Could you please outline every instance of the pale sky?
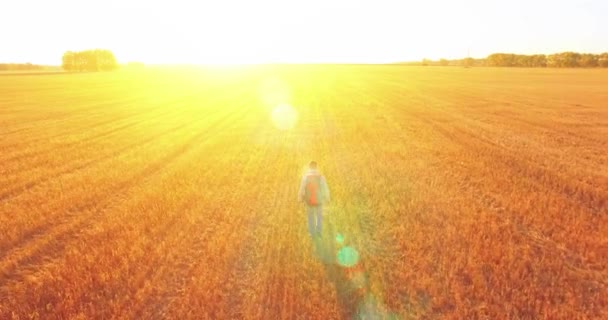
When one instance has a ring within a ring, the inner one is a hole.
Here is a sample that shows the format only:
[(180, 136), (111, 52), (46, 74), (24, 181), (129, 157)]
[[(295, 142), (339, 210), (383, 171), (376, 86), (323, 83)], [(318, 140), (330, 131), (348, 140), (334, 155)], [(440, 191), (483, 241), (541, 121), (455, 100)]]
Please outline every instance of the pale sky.
[(255, 63), (278, 62), (355, 62), (370, 63), (465, 57), (469, 50), (472, 57), (484, 57), (491, 53), (506, 52), (526, 54), (571, 51), (597, 53), (608, 52), (608, 0), (424, 0), (414, 1), (380, 0), (222, 0), (215, 1), (175, 0), (3, 0), (0, 6), (0, 62), (29, 62), (43, 64), (60, 64), (62, 54), (67, 50), (101, 48), (113, 50), (119, 62), (140, 61), (146, 63)]

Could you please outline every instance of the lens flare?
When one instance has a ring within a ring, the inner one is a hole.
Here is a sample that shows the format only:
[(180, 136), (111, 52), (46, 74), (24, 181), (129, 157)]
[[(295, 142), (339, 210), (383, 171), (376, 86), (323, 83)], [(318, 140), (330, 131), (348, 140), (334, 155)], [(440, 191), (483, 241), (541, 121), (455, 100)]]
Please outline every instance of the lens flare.
[(295, 109), (289, 105), (285, 104), (281, 104), (276, 107), (272, 110), (271, 117), (272, 121), (276, 128), (283, 130), (287, 130), (292, 129), (295, 125), (297, 121), (297, 113)]
[(359, 254), (357, 250), (351, 247), (347, 246), (347, 247), (342, 248), (338, 251), (337, 256), (337, 258), (338, 264), (344, 267), (352, 267), (356, 265), (358, 263), (359, 259)]
[(341, 245), (344, 243), (344, 236), (342, 234), (338, 233), (336, 236), (336, 242)]

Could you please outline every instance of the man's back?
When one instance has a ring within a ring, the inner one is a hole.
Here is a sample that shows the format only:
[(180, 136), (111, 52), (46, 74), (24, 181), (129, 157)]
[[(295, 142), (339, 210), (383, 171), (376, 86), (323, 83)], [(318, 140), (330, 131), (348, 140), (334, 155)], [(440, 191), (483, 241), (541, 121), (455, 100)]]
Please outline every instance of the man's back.
[(324, 177), (317, 169), (317, 164), (315, 161), (311, 161), (309, 165), (309, 169), (302, 177), (298, 194), (298, 200), (306, 203), (306, 210), (308, 222), (308, 229), (311, 237), (320, 237), (322, 233), (323, 209), (323, 204), (328, 202), (330, 200), (329, 189), (326, 181)]
[(329, 189), (325, 177), (315, 168), (311, 168), (304, 174), (301, 181), (299, 190), (298, 195), (300, 201), (305, 201), (309, 205), (320, 205), (329, 201), (330, 197)]

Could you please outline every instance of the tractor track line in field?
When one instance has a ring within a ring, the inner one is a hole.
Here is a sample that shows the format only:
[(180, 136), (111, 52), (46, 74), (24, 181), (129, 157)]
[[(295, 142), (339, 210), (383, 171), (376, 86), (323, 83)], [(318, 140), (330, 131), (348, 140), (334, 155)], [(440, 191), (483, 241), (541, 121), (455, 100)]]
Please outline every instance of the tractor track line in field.
[[(130, 128), (150, 122), (171, 114), (176, 118), (177, 118), (181, 115), (173, 110), (169, 110), (158, 114), (151, 118), (147, 116), (143, 121), (139, 120), (140, 114), (136, 116), (125, 118), (126, 119), (136, 119), (130, 123), (119, 126), (121, 127), (112, 128), (94, 136), (86, 137), (77, 141), (73, 142), (57, 147), (53, 147), (49, 149), (45, 150), (44, 149), (28, 153), (26, 152), (22, 154), (11, 157), (2, 161), (7, 164), (12, 160), (18, 160), (24, 157), (29, 157), (59, 150), (66, 148), (73, 148), (81, 145), (84, 143), (88, 143), (96, 141), (102, 141), (102, 138), (107, 137), (124, 130)], [(33, 167), (44, 162), (44, 160), (42, 160), (37, 163), (29, 164), (30, 167)], [(190, 96), (187, 96), (175, 101), (187, 100)], [(155, 111), (166, 109), (165, 107), (158, 107)], [(221, 100), (220, 98), (209, 101), (210, 104), (217, 100)]]
[(541, 186), (548, 187), (558, 194), (565, 195), (564, 201), (570, 202), (575, 207), (579, 207), (584, 203), (589, 203), (589, 205), (583, 208), (590, 212), (596, 214), (604, 210), (608, 200), (608, 192), (603, 192), (586, 184), (580, 188), (573, 189), (561, 176), (554, 172), (535, 165), (533, 160), (521, 157), (522, 153), (507, 152), (504, 148), (492, 141), (479, 135), (469, 132), (454, 125), (450, 127), (453, 130), (448, 130), (436, 121), (428, 117), (419, 117), (420, 120), (434, 127), (434, 130), (440, 133), (449, 140), (456, 144), (463, 146), (469, 151), (477, 153), (480, 156), (484, 156), (488, 159), (490, 163), (501, 163), (510, 171), (517, 173), (513, 176), (520, 176), (522, 172), (527, 172), (526, 177), (535, 181), (536, 187), (542, 190)]
[[(181, 264), (187, 268), (176, 268), (178, 277), (173, 277), (177, 282), (171, 285), (169, 290), (162, 299), (155, 302), (147, 301), (144, 315), (142, 317), (156, 319), (166, 318), (168, 314), (183, 312), (180, 307), (175, 305), (174, 300), (192, 298), (184, 295), (184, 291), (188, 293), (189, 287), (196, 286), (195, 279), (196, 273), (205, 268), (206, 255), (212, 254), (214, 245), (209, 240), (222, 240), (227, 246), (221, 250), (224, 255), (221, 261), (226, 263), (225, 283), (219, 285), (227, 288), (223, 291), (231, 293), (226, 297), (204, 297), (209, 300), (220, 299), (216, 301), (224, 316), (237, 312), (241, 288), (234, 285), (242, 280), (244, 275), (237, 271), (250, 265), (252, 250), (245, 250), (252, 245), (251, 239), (259, 222), (260, 211), (245, 204), (245, 207), (241, 207), (248, 215), (237, 214), (231, 207), (227, 207), (221, 215), (215, 214), (212, 233), (197, 241), (193, 242), (191, 254), (184, 254)], [(257, 158), (268, 150), (268, 145), (264, 148), (249, 156), (242, 170), (252, 175), (251, 169), (258, 173), (265, 171), (264, 167), (255, 166)], [(251, 191), (253, 192), (248, 198), (256, 198), (261, 194), (265, 194), (264, 190)], [(234, 193), (229, 197), (233, 200), (226, 202), (230, 203), (239, 199), (242, 195)], [(240, 179), (237, 185), (244, 186), (249, 182), (245, 179)], [(208, 310), (197, 310), (202, 313)], [(268, 177), (264, 176), (264, 182)], [(236, 186), (237, 191), (241, 187)], [(248, 230), (244, 234), (242, 230)]]
[(585, 265), (585, 260), (580, 254), (553, 240), (548, 237), (543, 233), (515, 221), (508, 217), (521, 215), (522, 214), (509, 207), (509, 205), (497, 197), (487, 193), (482, 196), (477, 198), (477, 202), (487, 208), (500, 208), (491, 210), (496, 212), (495, 217), (499, 220), (513, 226), (515, 231), (526, 239), (530, 240), (529, 244), (536, 246), (543, 251), (546, 250), (555, 254), (569, 269), (575, 273), (585, 275), (590, 278), (608, 288), (608, 270), (596, 270), (590, 266)]
[[(99, 110), (99, 104), (96, 104), (92, 107), (79, 108), (70, 113), (72, 116), (63, 120), (68, 121), (73, 121), (81, 118), (87, 121), (83, 121), (83, 126), (69, 128), (65, 131), (51, 136), (43, 136), (24, 141), (20, 141), (11, 145), (0, 145), (0, 148), (11, 147), (21, 147), (22, 145), (45, 141), (75, 134), (82, 133), (83, 129), (90, 130), (98, 128), (117, 121), (140, 117), (143, 112), (156, 112), (160, 110), (172, 110), (168, 105), (182, 101), (197, 94), (188, 94), (171, 98), (154, 104), (147, 109), (137, 112), (133, 112), (127, 115), (121, 115), (108, 119), (104, 119), (108, 109)], [(124, 104), (129, 106), (129, 112), (132, 105), (137, 101), (138, 97), (131, 97), (120, 100), (107, 102), (102, 103), (111, 107)], [(39, 130), (47, 126), (30, 126), (30, 127), (18, 129), (19, 130)], [(102, 121), (90, 123), (91, 118), (95, 118), (99, 114), (103, 116)], [(91, 110), (99, 112), (92, 114), (90, 112)], [(47, 119), (41, 119), (40, 122), (49, 120)]]
[[(203, 216), (198, 216), (196, 224), (187, 230), (177, 230), (178, 238), (172, 240), (178, 244), (174, 248), (184, 248), (188, 249), (188, 253), (180, 254), (178, 260), (170, 262), (173, 267), (164, 266), (164, 269), (154, 269), (152, 262), (146, 272), (147, 276), (141, 279), (136, 296), (143, 290), (143, 280), (145, 279), (164, 283), (160, 288), (170, 288), (160, 296), (152, 296), (148, 295), (144, 302), (133, 309), (129, 311), (129, 309), (134, 307), (124, 303), (120, 308), (122, 314), (130, 313), (133, 318), (144, 318), (161, 319), (166, 317), (167, 308), (170, 306), (172, 300), (179, 296), (179, 291), (183, 289), (185, 283), (192, 275), (196, 270), (193, 266), (196, 265), (207, 252), (202, 249), (206, 247), (206, 241), (216, 233), (219, 232), (219, 228), (214, 223), (208, 223), (217, 218), (218, 213), (214, 212)], [(201, 199), (191, 199), (192, 205), (187, 206), (189, 211), (204, 211), (206, 207), (194, 204)], [(165, 236), (174, 233), (168, 228), (164, 231)], [(230, 215), (230, 212), (224, 212), (223, 215)], [(253, 157), (250, 157), (248, 162), (252, 162)], [(210, 197), (219, 196), (213, 193)], [(233, 124), (237, 123), (239, 121), (234, 121)]]
[[(560, 125), (556, 126), (555, 124), (559, 124), (554, 117), (559, 119), (560, 113), (541, 113), (539, 108), (547, 103), (543, 100), (544, 104), (521, 99), (521, 101), (492, 98), (493, 99), (486, 102), (492, 105), (497, 104), (510, 109), (515, 110), (506, 119), (504, 114), (499, 115), (489, 112), (481, 113), (486, 116), (497, 119), (492, 125), (500, 124), (503, 128), (508, 124), (508, 130), (513, 131), (514, 125), (521, 124), (527, 129), (539, 129), (535, 132), (553, 137), (564, 137), (564, 140), (576, 140), (579, 144), (586, 143), (593, 143), (595, 148), (604, 148), (608, 142), (606, 139), (599, 139), (598, 136), (566, 130)], [(433, 100), (447, 105), (460, 112), (453, 112), (448, 114), (444, 109), (434, 109), (452, 117), (456, 117), (463, 121), (471, 123), (473, 119), (469, 117), (462, 116), (462, 112), (468, 112), (477, 108), (469, 106), (467, 110), (463, 110), (449, 103), (449, 101), (475, 101), (479, 97), (470, 93), (463, 98), (461, 92), (450, 92), (449, 98), (439, 99), (433, 97), (427, 96), (425, 100)], [(523, 113), (532, 109), (535, 112), (532, 116), (528, 113)], [(545, 121), (540, 123), (539, 118)], [(455, 93), (460, 95), (453, 96)], [(551, 110), (555, 112), (555, 109), (548, 109)]]
[[(549, 239), (545, 236), (540, 236), (544, 233), (536, 231), (517, 222), (511, 219), (507, 216), (503, 214), (497, 214), (495, 217), (514, 226), (519, 234), (530, 240), (530, 243), (540, 245), (540, 249), (548, 249), (558, 253), (556, 254), (564, 253), (571, 258), (563, 261), (568, 267), (574, 270), (584, 270), (596, 279), (600, 278), (603, 275), (587, 269), (581, 265), (573, 261), (585, 261), (579, 254), (567, 249), (553, 240)], [(475, 198), (474, 201), (478, 202), (486, 208), (500, 208), (500, 211), (508, 213), (515, 218), (522, 214), (509, 208), (509, 205), (493, 194), (484, 193), (484, 197)], [(460, 143), (470, 149), (478, 145), (471, 143), (471, 144), (463, 142), (467, 139), (474, 138), (483, 143), (478, 136), (471, 135), (463, 139), (456, 138), (453, 132), (446, 132), (445, 135), (456, 143)], [(495, 163), (503, 158), (498, 155), (487, 158), (489, 163)], [(442, 131), (441, 125), (436, 125), (435, 130)], [(483, 156), (482, 152), (478, 152), (478, 156)], [(607, 284), (604, 280), (602, 283)], [(487, 201), (489, 198), (490, 202)]]
[[(101, 133), (98, 135), (87, 137), (78, 141), (68, 143), (60, 146), (47, 149), (42, 149), (37, 151), (33, 151), (29, 154), (23, 154), (14, 156), (6, 161), (22, 159), (24, 157), (29, 157), (37, 155), (46, 154), (60, 150), (71, 149), (82, 146), (82, 144), (86, 143), (88, 144), (93, 142), (106, 140), (114, 135), (119, 134), (126, 129), (142, 126), (151, 122), (162, 118), (165, 116), (172, 115), (176, 120), (181, 116), (173, 110), (168, 112), (164, 112), (151, 118), (149, 117), (144, 118), (143, 121), (139, 120), (116, 127)], [(44, 159), (36, 163), (29, 163), (29, 168), (32, 169), (37, 166), (35, 165), (44, 164)]]
[[(495, 166), (498, 163), (502, 163), (505, 170), (515, 173), (511, 176), (524, 176), (529, 180), (528, 184), (539, 190), (544, 190), (544, 187), (549, 187), (554, 192), (559, 195), (566, 196), (559, 198), (563, 201), (570, 204), (573, 208), (583, 208), (588, 212), (592, 214), (596, 214), (602, 211), (605, 206), (608, 195), (604, 195), (596, 190), (586, 186), (577, 192), (556, 173), (535, 165), (533, 161), (512, 155), (514, 153), (506, 152), (493, 142), (472, 133), (453, 127), (451, 131), (444, 128), (441, 124), (434, 121), (427, 117), (419, 119), (434, 127), (434, 130), (441, 133), (446, 138), (456, 144), (464, 147), (469, 152), (474, 152), (477, 156), (482, 157)], [(581, 207), (581, 203), (589, 203), (590, 200), (592, 205)], [(522, 175), (521, 172), (525, 172), (528, 174)]]
[[(185, 281), (187, 281), (189, 271), (192, 267), (192, 261), (198, 260), (205, 253), (203, 244), (218, 231), (216, 227), (208, 223), (211, 217), (205, 216), (196, 226), (188, 229), (183, 229), (171, 230), (176, 224), (167, 229), (167, 234), (177, 230), (177, 238), (173, 240), (176, 249), (183, 249), (187, 248), (188, 251), (179, 255), (176, 260), (170, 262), (170, 264), (157, 268), (150, 266), (146, 272), (147, 276), (144, 278), (155, 282), (162, 282), (159, 288), (163, 288), (163, 292), (159, 295), (152, 295), (148, 294), (141, 304), (133, 306), (126, 302), (120, 306), (121, 314), (130, 314), (133, 319), (162, 319), (166, 318), (166, 308), (171, 304), (172, 300), (179, 296), (179, 290), (184, 287)], [(137, 295), (143, 290), (141, 282), (135, 295)], [(201, 207), (193, 206), (193, 209), (202, 209)]]
[[(98, 133), (93, 136), (88, 136), (79, 140), (48, 148), (38, 148), (34, 150), (26, 150), (20, 154), (12, 154), (10, 157), (0, 160), (7, 165), (13, 161), (21, 160), (25, 158), (46, 154), (60, 150), (70, 149), (82, 145), (82, 144), (95, 142), (111, 136), (127, 129), (135, 127), (164, 117), (171, 114), (173, 111), (167, 111), (151, 117), (146, 117), (143, 119), (139, 119), (120, 125), (108, 129)], [(40, 163), (33, 163), (34, 166)], [(115, 122), (122, 122), (121, 120)]]
[[(27, 264), (30, 265), (39, 263), (46, 256), (40, 256), (39, 253), (44, 252), (53, 252), (56, 256), (65, 248), (67, 240), (73, 238), (78, 231), (94, 223), (92, 216), (99, 214), (111, 205), (111, 197), (99, 202), (84, 204), (67, 210), (74, 212), (91, 211), (91, 215), (80, 215), (76, 221), (69, 221), (65, 231), (61, 230), (57, 231), (58, 235), (53, 238), (58, 243), (63, 243), (60, 249), (51, 250), (52, 242), (50, 241), (38, 248), (28, 255), (17, 259), (12, 259), (8, 256), (13, 255), (16, 249), (12, 250), (3, 256), (0, 261), (10, 261), (9, 267), (3, 264), (0, 268), (5, 279), (0, 279), (0, 287), (2, 287), (11, 280), (15, 280), (14, 271)], [(125, 193), (135, 185), (132, 180), (136, 180), (140, 184), (161, 172), (166, 167), (189, 151), (194, 144), (202, 142), (200, 138), (208, 137), (208, 133), (216, 128), (211, 128), (198, 134), (190, 140), (184, 145), (163, 158), (154, 165), (148, 167), (131, 179), (124, 181), (114, 188), (112, 194)], [(18, 248), (21, 248), (32, 240), (40, 238), (32, 234), (25, 243), (17, 244)], [(34, 234), (45, 235), (52, 227), (47, 225), (41, 231)], [(233, 120), (235, 114), (229, 115), (219, 121), (224, 123)], [(55, 230), (61, 226), (55, 226)], [(101, 203), (101, 207), (97, 206)]]
[[(111, 156), (108, 156), (106, 157), (103, 158), (111, 159), (113, 157)], [(154, 139), (148, 139), (148, 142), (153, 142)], [(216, 116), (220, 116), (221, 114), (222, 113), (217, 113)], [(212, 126), (209, 130), (213, 130), (215, 128)], [(225, 118), (229, 116), (230, 115), (224, 115)], [(136, 142), (135, 147), (137, 147), (137, 143)], [(208, 121), (208, 119), (205, 119), (205, 121)], [(51, 178), (47, 179), (45, 180), (50, 180)], [(187, 128), (189, 127), (185, 127), (183, 128)], [(220, 120), (217, 121), (221, 121), (221, 118)], [(92, 201), (94, 198), (93, 196)], [(169, 132), (168, 130), (167, 132)]]
[(145, 139), (142, 141), (135, 142), (117, 150), (113, 150), (110, 154), (105, 155), (85, 161), (73, 167), (69, 167), (65, 169), (55, 172), (51, 175), (28, 182), (16, 187), (11, 188), (7, 190), (6, 189), (0, 192), (0, 202), (1, 202), (24, 193), (38, 185), (64, 175), (71, 174), (97, 163), (112, 159), (120, 155), (141, 147), (145, 145), (153, 142), (158, 138), (173, 132), (193, 127), (199, 122), (195, 121), (191, 121), (185, 125), (183, 124), (179, 124)]
[[(92, 110), (97, 111), (105, 106), (114, 106), (120, 102), (115, 101), (109, 102), (104, 101), (104, 102), (95, 103), (91, 106), (88, 106), (84, 108), (77, 109), (76, 118), (74, 113), (75, 112), (67, 112), (59, 113), (58, 116), (64, 116), (62, 117), (47, 117), (28, 121), (28, 127), (21, 128), (13, 130), (13, 132), (3, 132), (4, 135), (19, 133), (23, 133), (29, 131), (48, 127), (45, 123), (60, 123), (63, 121), (67, 121), (77, 119), (78, 116), (90, 119), (91, 115), (85, 112)], [(23, 143), (29, 143), (48, 139), (48, 137), (41, 137), (29, 141), (21, 142), (21, 140), (17, 146), (21, 145)], [(129, 101), (133, 99), (132, 97), (127, 99), (122, 99), (120, 103)], [(98, 112), (99, 114), (104, 113), (102, 112)], [(14, 146), (16, 145), (8, 145), (10, 146)], [(75, 132), (81, 132), (79, 131), (74, 131)]]
[[(178, 261), (182, 267), (178, 269), (172, 289), (163, 296), (161, 300), (154, 304), (145, 306), (145, 310), (150, 311), (152, 318), (165, 318), (161, 315), (171, 314), (175, 305), (172, 301), (185, 298), (183, 293), (195, 290), (208, 294), (198, 298), (220, 303), (222, 299), (215, 295), (219, 291), (208, 288), (209, 292), (195, 285), (196, 275), (210, 266), (206, 263), (212, 264), (220, 262), (240, 260), (240, 251), (244, 238), (241, 233), (242, 227), (247, 221), (243, 216), (231, 216), (231, 210), (226, 210), (223, 215), (218, 216), (219, 212), (213, 212), (214, 226), (198, 236), (193, 238), (187, 254), (183, 255), (184, 259)], [(206, 284), (214, 284), (213, 280), (218, 281), (221, 277), (217, 273), (221, 273), (225, 277), (219, 265), (213, 265), (220, 269), (204, 272), (208, 275), (212, 271), (212, 276)], [(222, 283), (226, 284), (235, 280), (230, 278), (224, 278)], [(214, 249), (219, 240), (224, 246), (220, 249)], [(214, 254), (216, 250), (221, 250), (221, 256)], [(208, 310), (197, 310), (198, 314)], [(218, 304), (208, 306), (218, 308)], [(222, 259), (217, 262), (213, 259)], [(215, 285), (221, 286), (220, 282)]]
[[(170, 217), (166, 223), (156, 230), (157, 234), (154, 238), (159, 241), (172, 243), (172, 249), (178, 249), (184, 248), (183, 243), (188, 239), (194, 240), (202, 236), (201, 242), (214, 228), (208, 224), (184, 229), (180, 223), (191, 212), (202, 209), (198, 198), (191, 196), (186, 202), (181, 204), (179, 208), (174, 210), (174, 214)], [(147, 256), (153, 261), (147, 261), (146, 267), (141, 273), (130, 279), (133, 284), (134, 291), (130, 296), (143, 296), (146, 292), (145, 282), (154, 282), (158, 276), (162, 274), (168, 274), (174, 277), (178, 274), (180, 269), (185, 265), (177, 264), (172, 267), (166, 265), (165, 256)], [(153, 298), (148, 294), (143, 304), (134, 305), (128, 300), (116, 307), (119, 314), (135, 314), (134, 319), (150, 318), (148, 317), (142, 317), (141, 313), (149, 308), (148, 301)], [(153, 242), (148, 245), (147, 252), (153, 252), (151, 247), (157, 244)], [(123, 267), (128, 267), (131, 265), (127, 264)], [(209, 217), (205, 216), (207, 219), (207, 223)], [(170, 235), (176, 235), (171, 238)]]
[[(58, 225), (62, 225), (59, 223), (49, 223), (45, 224), (41, 224), (37, 227), (27, 232), (21, 236), (21, 242), (14, 243), (11, 245), (5, 246), (5, 248), (16, 247), (21, 247), (26, 243), (36, 238), (36, 235), (42, 235), (48, 232), (48, 230), (51, 230)], [(68, 222), (70, 217), (78, 215), (80, 221), (84, 219), (82, 215), (77, 212), (90, 209), (99, 203), (99, 196), (92, 196), (89, 202), (75, 206), (67, 210), (70, 212), (75, 212), (67, 218)], [(9, 254), (8, 251), (5, 256)]]
[[(201, 262), (204, 256), (208, 254), (208, 240), (214, 238), (219, 238), (218, 234), (225, 228), (238, 232), (233, 226), (229, 227), (215, 224), (218, 220), (217, 216), (219, 213), (220, 208), (214, 208), (212, 212), (208, 212), (206, 216), (200, 216), (195, 224), (189, 230), (181, 230), (179, 238), (176, 242), (182, 244), (178, 247), (185, 249), (169, 266), (165, 266), (165, 270), (160, 270), (149, 267), (150, 278), (160, 282), (160, 287), (165, 289), (161, 295), (155, 296), (148, 295), (142, 304), (136, 307), (131, 313), (132, 318), (140, 318), (165, 319), (173, 303), (180, 298), (189, 281), (201, 268)], [(222, 213), (226, 215), (232, 214), (229, 208)], [(241, 242), (246, 242), (247, 236), (239, 238)], [(237, 247), (241, 247), (243, 245), (230, 242)], [(198, 211), (206, 208), (203, 207), (196, 207)], [(227, 281), (231, 281), (233, 277), (226, 277)], [(239, 259), (235, 259), (236, 263), (243, 257), (239, 255)], [(125, 303), (122, 307), (125, 309), (129, 307)]]
[[(212, 237), (218, 239), (226, 239), (234, 249), (227, 260), (233, 261), (226, 277), (227, 282), (241, 281), (244, 276), (239, 270), (250, 265), (252, 251), (250, 247), (254, 244), (251, 240), (259, 221), (260, 212), (251, 207), (253, 216), (232, 215), (232, 209), (228, 206), (222, 216), (238, 218), (238, 221), (214, 218), (214, 227), (189, 245), (191, 254), (182, 255), (183, 259), (179, 263), (182, 267), (176, 268), (177, 272), (172, 279), (179, 279), (170, 286), (171, 290), (159, 301), (152, 303), (149, 299), (144, 305), (148, 311), (142, 314), (143, 310), (140, 310), (137, 317), (143, 316), (145, 318), (160, 319), (165, 318), (172, 309), (173, 301), (180, 298), (181, 293), (191, 284), (191, 279), (201, 267), (204, 255), (208, 254), (210, 244), (206, 242)], [(253, 168), (257, 173), (266, 169), (262, 167), (254, 167), (258, 158), (257, 154), (250, 155), (242, 171), (250, 173)], [(232, 315), (238, 307), (239, 301), (234, 299), (239, 296), (236, 291), (241, 292), (237, 289), (232, 291), (228, 299), (229, 311)], [(247, 182), (245, 179), (239, 179), (237, 190)], [(232, 193), (231, 198), (235, 202), (240, 196)], [(240, 230), (249, 230), (246, 234), (238, 234)], [(264, 190), (257, 190), (256, 195), (263, 194)], [(235, 236), (220, 235), (227, 232)], [(238, 239), (238, 241), (231, 241), (227, 239)], [(250, 198), (258, 198), (252, 194)], [(261, 149), (259, 153), (266, 153)], [(244, 208), (250, 208), (246, 204)], [(267, 145), (264, 150), (268, 150)]]
[[(217, 119), (215, 124), (211, 125), (209, 128), (205, 128), (205, 132), (208, 132), (214, 130), (218, 127), (218, 123), (221, 123), (226, 121), (226, 119), (227, 119), (233, 116), (234, 115), (227, 114), (223, 114), (225, 115), (221, 116), (221, 113), (217, 113), (216, 115), (221, 117)], [(152, 138), (151, 140), (147, 142), (152, 142), (153, 140)], [(208, 121), (208, 119), (205, 119), (205, 121)], [(182, 127), (185, 128), (189, 128), (187, 127)], [(94, 197), (91, 199), (94, 200)], [(110, 158), (112, 157), (108, 157), (106, 158)], [(50, 177), (49, 179), (46, 180), (50, 180)]]
[[(248, 277), (253, 264), (255, 263), (252, 254), (255, 248), (254, 235), (259, 232), (260, 220), (262, 219), (260, 211), (254, 207), (252, 208), (253, 216), (246, 218), (242, 225), (248, 226), (244, 230), (249, 231), (241, 237), (243, 242), (238, 249), (239, 253), (239, 259), (235, 259), (229, 268), (228, 274), (230, 274), (230, 278), (238, 282), (242, 281)], [(228, 298), (227, 305), (230, 306), (230, 310), (228, 310), (229, 318), (235, 319), (244, 317), (243, 310), (243, 303), (247, 291), (242, 287), (238, 287)], [(255, 195), (250, 196), (253, 198), (261, 197), (264, 192), (258, 190)], [(250, 157), (250, 165), (256, 164), (254, 162), (255, 157)], [(268, 178), (265, 175), (265, 180)]]
[(40, 177), (37, 179), (9, 189), (5, 190), (0, 193), (0, 202), (5, 201), (24, 193), (39, 185), (65, 175), (72, 174), (78, 171), (86, 168), (98, 163), (110, 160), (123, 154), (127, 153), (131, 150), (137, 149), (154, 142), (158, 138), (163, 136), (183, 127), (183, 125), (178, 125), (147, 138), (142, 141), (138, 141), (116, 150), (112, 150), (111, 153), (85, 161), (75, 166), (66, 168), (55, 172), (45, 177)]
[[(141, 112), (131, 114), (127, 116), (121, 116), (91, 124), (87, 121), (83, 122), (87, 125), (80, 127), (73, 127), (72, 130), (68, 130), (52, 136), (46, 136), (37, 138), (27, 141), (21, 141), (7, 145), (0, 145), (0, 149), (4, 149), (21, 148), (25, 145), (40, 142), (45, 142), (49, 140), (59, 139), (64, 137), (68, 137), (75, 134), (81, 134), (85, 128), (88, 131), (95, 131), (95, 129), (104, 127), (109, 124), (113, 124), (117, 122), (131, 120), (135, 119), (134, 124), (137, 124), (144, 111), (146, 116), (160, 111), (164, 111), (159, 114), (157, 114), (151, 119), (157, 119), (162, 117), (175, 111), (175, 110), (167, 107), (165, 103), (169, 103), (173, 104), (178, 103), (182, 103), (194, 95), (186, 95), (162, 103)], [(87, 120), (96, 115), (89, 114), (80, 114), (83, 119)], [(75, 143), (87, 141), (88, 137), (75, 142)], [(102, 132), (111, 132), (116, 129), (111, 127), (110, 129)]]

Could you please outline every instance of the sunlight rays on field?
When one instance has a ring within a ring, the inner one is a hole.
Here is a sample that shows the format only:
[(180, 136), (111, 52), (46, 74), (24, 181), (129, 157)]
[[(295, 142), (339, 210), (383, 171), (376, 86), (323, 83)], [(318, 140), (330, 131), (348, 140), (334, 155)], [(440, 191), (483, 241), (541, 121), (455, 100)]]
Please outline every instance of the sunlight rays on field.
[[(593, 70), (418, 68), (394, 66), (251, 66), (243, 69), (151, 68), (139, 71), (35, 76), (0, 76), (0, 314), (0, 318), (260, 319), (334, 319), (360, 317), (457, 319), (550, 318), (608, 318), (606, 251), (608, 189), (607, 146), (608, 111), (603, 106), (607, 93), (608, 73)], [(323, 234), (318, 240), (307, 236), (305, 210), (295, 197), (304, 166), (315, 159), (328, 180), (332, 200), (325, 209)], [(585, 79), (584, 86), (571, 79)]]
[(292, 107), (286, 104), (280, 104), (272, 110), (271, 116), (273, 124), (279, 129), (284, 130), (292, 129), (296, 125), (297, 119), (297, 114), (296, 110)]

